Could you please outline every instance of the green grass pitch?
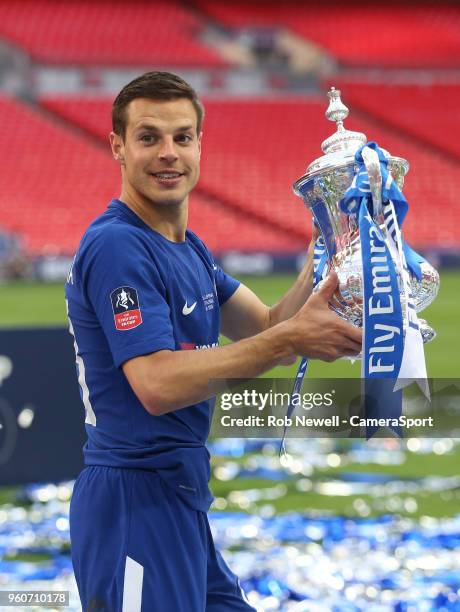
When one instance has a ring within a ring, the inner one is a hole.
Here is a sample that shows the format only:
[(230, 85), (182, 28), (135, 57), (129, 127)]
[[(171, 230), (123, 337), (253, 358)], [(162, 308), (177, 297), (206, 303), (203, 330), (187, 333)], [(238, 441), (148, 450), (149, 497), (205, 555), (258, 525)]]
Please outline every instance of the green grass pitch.
[[(460, 271), (444, 271), (441, 276), (441, 287), (437, 299), (422, 315), (437, 331), (437, 338), (425, 347), (428, 375), (434, 378), (455, 378), (460, 376), (460, 361), (458, 355), (460, 344), (460, 326), (458, 320), (459, 304)], [(17, 283), (1, 286), (0, 315), (0, 327), (66, 325), (66, 315), (62, 284)], [(263, 277), (245, 277), (241, 279), (260, 296), (265, 303), (272, 304), (289, 288), (295, 279), (294, 275), (272, 275)], [(351, 364), (347, 361), (341, 360), (330, 365), (317, 361), (312, 362), (310, 366), (310, 376), (327, 378), (359, 376), (360, 363)], [(268, 376), (293, 376), (297, 366), (275, 368)]]

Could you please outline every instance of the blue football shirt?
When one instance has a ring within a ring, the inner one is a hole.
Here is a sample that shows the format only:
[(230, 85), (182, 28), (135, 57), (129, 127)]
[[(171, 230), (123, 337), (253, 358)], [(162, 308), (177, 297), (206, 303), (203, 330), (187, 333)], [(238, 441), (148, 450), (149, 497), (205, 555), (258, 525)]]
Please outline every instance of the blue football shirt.
[(185, 242), (173, 243), (148, 226), (120, 200), (113, 200), (105, 212), (92, 223), (84, 235), (74, 260), (65, 289), (70, 330), (74, 337), (78, 380), (86, 414), (85, 423), (88, 439), (84, 448), (85, 464), (154, 470), (196, 509), (207, 511), (212, 500), (208, 485), (210, 474), (209, 454), (205, 445), (209, 433), (214, 401), (209, 400), (160, 416), (151, 416), (136, 397), (120, 366), (129, 359), (161, 350), (197, 350), (218, 345), (220, 322), (219, 307), (235, 292), (239, 283), (216, 266), (211, 255), (201, 240), (187, 229)]

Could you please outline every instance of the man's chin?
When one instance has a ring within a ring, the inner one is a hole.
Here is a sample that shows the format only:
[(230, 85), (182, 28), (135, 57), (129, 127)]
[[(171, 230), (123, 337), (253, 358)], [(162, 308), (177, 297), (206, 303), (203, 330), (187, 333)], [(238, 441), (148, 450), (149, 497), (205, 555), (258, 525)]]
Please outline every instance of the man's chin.
[(186, 197), (182, 195), (172, 194), (166, 195), (168, 194), (162, 194), (160, 197), (157, 193), (156, 195), (148, 196), (148, 198), (153, 205), (163, 207), (178, 207), (182, 205), (185, 201)]

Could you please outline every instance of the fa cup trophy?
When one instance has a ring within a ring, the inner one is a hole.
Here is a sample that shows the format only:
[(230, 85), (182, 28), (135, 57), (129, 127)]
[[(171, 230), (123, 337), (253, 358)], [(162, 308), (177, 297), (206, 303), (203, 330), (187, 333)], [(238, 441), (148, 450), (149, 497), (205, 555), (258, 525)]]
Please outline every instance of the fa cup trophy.
[[(402, 237), (401, 227), (408, 210), (408, 204), (401, 190), (409, 167), (407, 160), (392, 155), (374, 142), (368, 142), (365, 134), (346, 130), (342, 124), (350, 112), (340, 99), (341, 92), (332, 87), (328, 94), (330, 102), (325, 117), (337, 123), (337, 131), (322, 143), (323, 155), (309, 165), (304, 176), (294, 183), (294, 191), (311, 211), (321, 234), (316, 243), (314, 258), (314, 284), (317, 288), (331, 268), (338, 274), (339, 283), (330, 307), (346, 320), (363, 329), (362, 366), (361, 377), (370, 390), (372, 378), (394, 379), (385, 383), (377, 381), (373, 388), (391, 390), (384, 395), (377, 391), (372, 402), (374, 414), (399, 414), (401, 409), (401, 388), (415, 380), (429, 397), (423, 344), (432, 340), (437, 334), (417, 313), (426, 308), (436, 297), (439, 286), (439, 274), (428, 262), (409, 247)], [(309, 361), (303, 358), (294, 389), (299, 390)], [(388, 408), (399, 391), (395, 410)]]
[[(369, 263), (373, 285), (381, 294), (390, 293), (388, 280), (389, 272), (380, 256), (382, 246), (372, 245), (372, 231), (370, 248), (366, 254), (369, 261), (363, 260), (359, 216), (360, 196), (367, 201), (361, 204), (368, 208), (363, 212), (371, 217), (390, 253), (395, 271), (404, 324), (408, 325), (408, 306), (415, 308), (416, 314), (426, 308), (436, 297), (439, 286), (439, 274), (429, 263), (417, 254), (402, 240), (400, 227), (407, 211), (405, 199), (398, 212), (398, 200), (404, 199), (401, 192), (409, 166), (406, 160), (391, 155), (384, 149), (379, 149), (373, 142), (366, 146), (367, 140), (365, 134), (346, 130), (342, 124), (350, 112), (340, 99), (341, 92), (332, 88), (327, 95), (331, 101), (325, 115), (328, 119), (337, 123), (337, 131), (322, 143), (323, 156), (313, 161), (308, 167), (305, 175), (294, 183), (294, 191), (310, 209), (321, 232), (319, 251), (324, 244), (325, 253), (323, 275), (333, 268), (339, 277), (339, 287), (331, 306), (340, 316), (358, 326), (363, 326), (364, 275), (363, 264)], [(435, 332), (424, 320), (418, 319), (420, 333), (424, 342), (430, 342), (435, 336)], [(409, 285), (405, 286), (404, 270), (408, 272)], [(380, 265), (372, 266), (372, 258)], [(382, 176), (386, 169), (387, 176)]]

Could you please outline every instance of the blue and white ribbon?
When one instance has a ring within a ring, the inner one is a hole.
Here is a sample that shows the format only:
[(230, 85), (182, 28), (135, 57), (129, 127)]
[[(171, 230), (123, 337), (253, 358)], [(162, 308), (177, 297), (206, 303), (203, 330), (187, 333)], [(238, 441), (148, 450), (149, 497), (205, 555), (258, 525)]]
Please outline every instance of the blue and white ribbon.
[(407, 253), (413, 260), (424, 261), (419, 255), (404, 243), (398, 223), (394, 205), (392, 201), (383, 203), (383, 210), (390, 248), (394, 258), (397, 261), (403, 284), (404, 306), (405, 310), (404, 347), (403, 358), (394, 390), (403, 388), (415, 381), (427, 398), (430, 398), (422, 336), (420, 332), (420, 327), (413, 296), (408, 263), (407, 262)]
[[(364, 333), (362, 371), (367, 416), (391, 418), (400, 416), (402, 408), (401, 389), (413, 380), (426, 379), (426, 370), (422, 340), (411, 290), (409, 269), (417, 278), (421, 278), (420, 263), (424, 260), (404, 243), (401, 236), (400, 227), (407, 213), (408, 203), (387, 169), (388, 161), (376, 143), (371, 142), (358, 150), (355, 156), (358, 168), (352, 183), (340, 202), (340, 209), (347, 214), (357, 214), (359, 219), (363, 275), (363, 329)], [(365, 161), (376, 158), (380, 169), (381, 183), (377, 194), (372, 190)], [(387, 236), (387, 241), (373, 218), (381, 204)], [(376, 382), (380, 379), (398, 379), (392, 391), (387, 384)], [(402, 278), (403, 306), (401, 302), (397, 270)], [(367, 429), (367, 436), (371, 437), (377, 428)], [(403, 318), (402, 305), (406, 311)], [(427, 392), (427, 385), (422, 389)]]
[(401, 227), (408, 210), (408, 203), (388, 170), (388, 161), (376, 143), (372, 142), (365, 146), (377, 154), (382, 178), (382, 191), (381, 196), (383, 207), (384, 221), (387, 233), (388, 245), (392, 254), (393, 260), (397, 262), (397, 267), (403, 282), (403, 305), (405, 310), (404, 345), (404, 353), (395, 388), (400, 390), (415, 380), (428, 399), (429, 391), (422, 338), (415, 306), (410, 279), (410, 273), (420, 281), (422, 274), (420, 265), (425, 259), (409, 247), (402, 238)]
[(397, 227), (401, 238), (401, 244), (406, 260), (407, 266), (412, 275), (421, 281), (422, 275), (420, 264), (425, 261), (423, 257), (410, 248), (401, 237), (400, 229), (408, 212), (408, 202), (388, 170), (388, 161), (384, 154), (375, 142), (369, 142), (358, 150), (354, 157), (358, 165), (358, 169), (351, 185), (340, 202), (341, 210), (347, 214), (357, 214), (360, 206), (360, 200), (363, 195), (362, 188), (367, 183), (367, 195), (370, 196), (368, 176), (362, 153), (364, 149), (372, 151), (378, 156), (382, 180), (381, 197), (384, 207), (389, 201), (393, 203), (395, 219), (389, 220), (385, 214), (385, 225), (393, 237)]
[[(363, 269), (363, 328), (362, 373), (364, 389), (364, 400), (367, 418), (399, 417), (402, 410), (402, 398), (400, 392), (392, 395), (393, 380), (397, 377), (402, 361), (404, 341), (403, 317), (401, 307), (397, 273), (388, 247), (378, 225), (374, 222), (368, 210), (367, 201), (363, 201), (359, 210), (359, 223)], [(366, 431), (367, 437), (371, 437), (379, 427), (367, 426)], [(382, 382), (382, 379), (390, 379), (391, 384)]]
[(324, 241), (323, 237), (320, 235), (317, 239), (314, 247), (313, 260), (313, 289), (317, 286), (324, 276), (326, 270), (326, 266), (328, 258), (327, 250)]
[[(326, 272), (328, 255), (323, 237), (320, 234), (315, 243), (313, 257), (313, 289), (320, 281)], [(309, 360), (307, 357), (302, 357), (298, 369), (294, 382), (286, 415), (287, 419), (291, 418), (296, 406), (296, 401), (300, 395), (304, 378), (307, 372)], [(285, 424), (280, 449), (280, 453), (285, 452), (285, 439), (287, 427)]]

